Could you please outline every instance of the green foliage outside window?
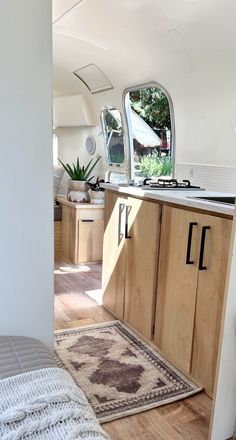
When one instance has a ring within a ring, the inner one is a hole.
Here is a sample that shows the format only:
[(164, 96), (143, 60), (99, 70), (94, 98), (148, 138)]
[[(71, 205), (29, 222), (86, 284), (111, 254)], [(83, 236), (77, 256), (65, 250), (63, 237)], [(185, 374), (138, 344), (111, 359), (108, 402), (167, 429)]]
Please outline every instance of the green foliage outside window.
[(171, 130), (171, 125), (170, 110), (168, 100), (166, 96), (162, 90), (156, 87), (149, 87), (147, 88), (141, 89), (131, 92), (130, 93), (130, 98), (131, 108), (137, 112), (153, 130)]
[(171, 176), (172, 172), (172, 161), (170, 157), (159, 157), (157, 153), (152, 153), (154, 154), (149, 154), (145, 156), (142, 156), (139, 162), (136, 166), (136, 171), (140, 175), (145, 176), (143, 177), (148, 177), (157, 176), (155, 177), (164, 176)]
[(132, 109), (151, 127), (161, 140), (161, 145), (154, 147), (143, 146), (134, 141), (133, 146), (134, 161), (135, 175), (147, 177), (172, 176), (172, 164), (171, 151), (168, 145), (167, 134), (170, 135), (171, 131), (171, 119), (169, 103), (166, 94), (159, 88), (154, 86), (133, 91), (129, 93), (130, 104)]

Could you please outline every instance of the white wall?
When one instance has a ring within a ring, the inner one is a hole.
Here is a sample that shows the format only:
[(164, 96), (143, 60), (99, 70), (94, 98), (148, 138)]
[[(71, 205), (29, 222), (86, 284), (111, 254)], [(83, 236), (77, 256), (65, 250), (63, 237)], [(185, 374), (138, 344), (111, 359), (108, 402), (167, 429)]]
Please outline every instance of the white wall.
[(90, 101), (86, 95), (82, 94), (77, 95), (57, 97), (54, 97), (53, 104), (53, 125), (56, 127), (66, 127), (89, 126), (94, 126), (94, 115), (90, 105)]
[[(56, 133), (58, 134), (59, 144), (59, 157), (62, 161), (70, 164), (76, 161), (79, 156), (80, 163), (86, 165), (93, 157), (93, 159), (97, 158), (97, 155), (101, 155), (102, 157), (96, 166), (92, 174), (96, 177), (104, 178), (108, 163), (107, 165), (105, 154), (105, 151), (103, 143), (103, 137), (101, 133), (101, 129), (98, 127), (76, 127), (72, 128), (56, 128)], [(96, 142), (96, 150), (93, 156), (90, 156), (87, 152), (85, 147), (86, 139), (88, 135), (93, 135)]]
[(171, 84), (170, 91), (174, 104), (176, 124), (176, 163), (187, 163), (224, 166), (236, 167), (236, 135), (234, 128), (236, 125), (236, 98), (235, 87), (236, 63), (225, 63), (221, 68), (215, 64), (209, 66), (205, 64), (189, 75), (177, 80), (173, 79), (173, 87)]
[(0, 171), (0, 194), (1, 204), (0, 227), (0, 284), (1, 288), (0, 327), (0, 335), (24, 335), (38, 338), (45, 342), (48, 346), (52, 346), (53, 326), (53, 220), (52, 197), (52, 149), (51, 92), (52, 88), (51, 71), (52, 58), (51, 49), (51, 2), (32, 0), (8, 0), (0, 3), (0, 98), (0, 152), (1, 156)]
[[(185, 177), (192, 173), (189, 177), (194, 183), (212, 189), (223, 190), (222, 185), (219, 178), (219, 167), (226, 167), (220, 171), (223, 179), (225, 190), (235, 192), (234, 183), (236, 176), (236, 133), (234, 128), (236, 124), (236, 95), (234, 91), (234, 83), (236, 75), (236, 64), (228, 61), (222, 66), (216, 61), (205, 63), (189, 72), (181, 71), (175, 75), (162, 77), (153, 69), (152, 79), (162, 84), (168, 90), (173, 101), (175, 117), (177, 178), (181, 178), (183, 174), (178, 166), (186, 165), (184, 169)], [(98, 116), (105, 105), (116, 105), (122, 113), (123, 109), (122, 97), (123, 89), (118, 88), (111, 91), (91, 96), (90, 101), (94, 103), (97, 114), (97, 124), (99, 124)], [(71, 134), (75, 140), (75, 133), (66, 129), (63, 136), (63, 154), (71, 157), (72, 148), (76, 148)], [(81, 140), (81, 147), (84, 143), (86, 129), (78, 128), (77, 133)], [(199, 171), (205, 182), (200, 182), (198, 173), (193, 172), (193, 165), (200, 165)], [(126, 157), (128, 157), (128, 137), (125, 125), (124, 130), (126, 145)], [(213, 168), (207, 168), (207, 179), (203, 172), (202, 165), (213, 166)], [(104, 157), (104, 147), (101, 142), (102, 136), (98, 140), (101, 149), (101, 153)], [(108, 164), (103, 160), (102, 168), (108, 169)], [(137, 86), (145, 81), (141, 79), (137, 82)], [(227, 180), (227, 167), (231, 173)], [(98, 134), (101, 127), (97, 127)], [(83, 154), (83, 146), (80, 153)]]

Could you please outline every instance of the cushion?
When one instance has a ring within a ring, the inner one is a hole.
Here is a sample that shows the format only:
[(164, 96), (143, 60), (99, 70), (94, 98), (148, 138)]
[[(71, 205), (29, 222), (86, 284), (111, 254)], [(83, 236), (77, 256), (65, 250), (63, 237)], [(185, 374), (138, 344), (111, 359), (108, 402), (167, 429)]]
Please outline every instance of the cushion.
[(67, 196), (68, 192), (68, 182), (70, 178), (68, 174), (64, 170), (64, 173), (60, 182), (60, 185), (58, 191), (57, 196), (61, 196), (63, 197)]
[(32, 338), (17, 336), (0, 336), (0, 379), (2, 379), (19, 374), (39, 369), (46, 368), (56, 367), (57, 365), (53, 355), (42, 342)]
[(58, 194), (58, 192), (60, 185), (61, 180), (65, 172), (62, 166), (58, 165), (54, 165), (54, 173), (53, 177), (54, 191), (54, 201), (55, 201)]

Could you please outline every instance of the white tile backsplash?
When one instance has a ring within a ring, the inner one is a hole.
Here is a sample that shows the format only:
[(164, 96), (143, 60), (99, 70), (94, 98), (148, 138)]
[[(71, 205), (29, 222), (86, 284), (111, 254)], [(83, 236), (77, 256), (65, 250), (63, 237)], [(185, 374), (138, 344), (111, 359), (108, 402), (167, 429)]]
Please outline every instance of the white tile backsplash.
[(176, 165), (176, 178), (179, 180), (185, 179), (189, 179), (192, 184), (202, 187), (208, 190), (217, 191), (229, 192), (236, 193), (236, 168), (230, 167), (217, 166), (180, 163)]

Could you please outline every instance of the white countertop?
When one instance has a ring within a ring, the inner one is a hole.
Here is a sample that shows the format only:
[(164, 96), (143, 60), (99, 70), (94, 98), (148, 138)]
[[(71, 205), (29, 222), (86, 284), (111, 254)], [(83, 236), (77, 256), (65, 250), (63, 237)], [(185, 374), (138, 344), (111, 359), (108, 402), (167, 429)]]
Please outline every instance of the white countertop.
[(197, 190), (193, 191), (189, 190), (144, 190), (139, 187), (121, 185), (109, 183), (105, 183), (100, 185), (105, 189), (122, 193), (127, 195), (145, 198), (162, 202), (185, 206), (208, 211), (221, 214), (232, 216), (234, 215), (234, 205), (230, 205), (222, 203), (211, 202), (205, 200), (193, 199), (193, 197), (235, 197), (235, 194), (229, 193), (220, 192), (204, 190)]

